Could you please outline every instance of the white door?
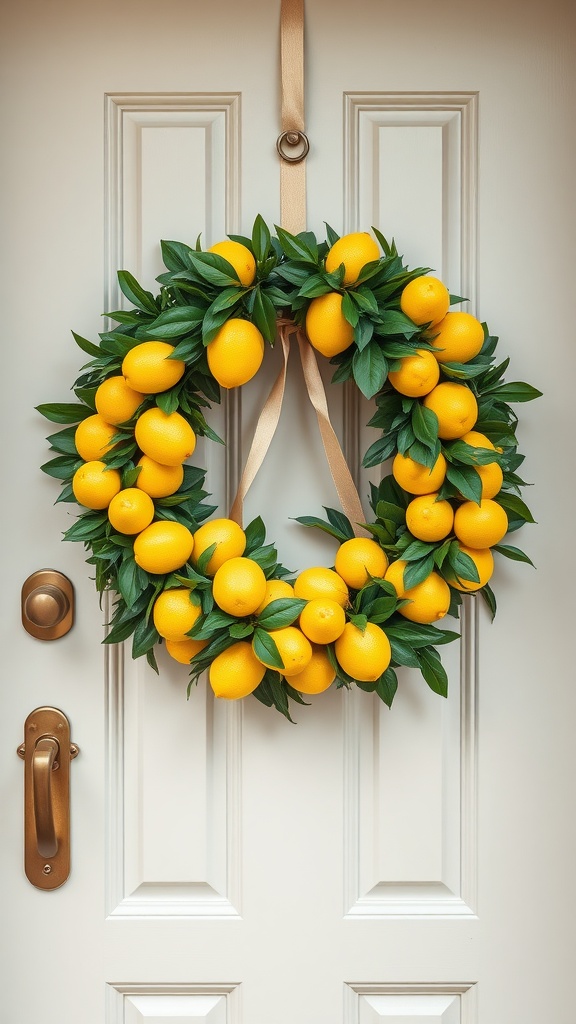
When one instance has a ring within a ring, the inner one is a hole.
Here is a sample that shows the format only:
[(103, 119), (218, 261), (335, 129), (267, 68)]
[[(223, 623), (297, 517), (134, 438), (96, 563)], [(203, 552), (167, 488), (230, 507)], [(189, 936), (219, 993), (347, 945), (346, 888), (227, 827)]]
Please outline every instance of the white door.
[[(572, 479), (570, 442), (573, 401), (572, 276), (574, 129), (574, 9), (564, 0), (488, 0), (482, 5), (308, 1), (306, 15), (306, 103), (311, 152), (308, 162), (308, 226), (321, 234), (325, 220), (339, 231), (377, 227), (396, 240), (411, 266), (433, 266), (456, 293), (468, 295), (512, 359), (511, 377), (540, 386), (545, 398), (520, 410), (526, 477), (537, 482), (530, 501), (539, 526), (526, 528), (523, 543), (539, 568), (500, 563), (494, 581), (500, 607), (494, 624), (475, 606), (465, 608), (463, 646), (445, 651), (451, 691), (445, 703), (407, 671), (391, 713), (367, 693), (329, 692), (296, 712), (296, 727), (252, 699), (230, 706), (213, 701), (202, 684), (186, 702), (186, 673), (161, 656), (159, 677), (121, 652), (100, 647), (103, 617), (80, 546), (60, 543), (71, 506), (54, 505), (56, 485), (37, 468), (49, 458), (38, 403), (65, 400), (82, 360), (69, 332), (96, 339), (102, 310), (118, 307), (115, 270), (127, 268), (150, 289), (160, 269), (159, 238), (214, 242), (229, 232), (248, 231), (257, 212), (278, 223), (278, 3), (126, 2), (29, 1), (3, 10), (3, 203), (3, 664), (1, 735), (2, 1019), (9, 1024), (124, 1024), (210, 1021), (214, 1024), (531, 1024), (572, 1022), (571, 946), (574, 916), (574, 688), (571, 682)], [(40, 705), (57, 705), (68, 715), (81, 755), (72, 763), (72, 872), (66, 885), (50, 893), (32, 888), (23, 872), (23, 766), (16, 753), (27, 714)], [(249, 496), (247, 519), (261, 512), (286, 564), (294, 568), (332, 561), (333, 547), (289, 520), (336, 503), (299, 375), (292, 367), (284, 415), (271, 453)], [(209, 486), (224, 514), (277, 358), (275, 353), (255, 382), (211, 422), (229, 438), (228, 460), (210, 444), (193, 461), (208, 466)], [(74, 581), (77, 621), (67, 637), (47, 644), (26, 635), (19, 622), (19, 589), (31, 571), (58, 568)], [(374, 434), (363, 427), (370, 413), (333, 386), (329, 403), (353, 466)]]

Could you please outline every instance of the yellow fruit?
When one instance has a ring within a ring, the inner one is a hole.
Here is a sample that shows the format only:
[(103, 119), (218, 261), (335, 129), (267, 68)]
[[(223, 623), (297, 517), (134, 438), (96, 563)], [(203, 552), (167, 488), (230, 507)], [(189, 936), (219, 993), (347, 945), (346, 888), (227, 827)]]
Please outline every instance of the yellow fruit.
[(318, 694), (327, 690), (335, 679), (336, 673), (323, 647), (312, 645), (312, 657), (304, 670), (290, 677), (290, 685), (300, 693), (311, 694)]
[(258, 615), (273, 601), (283, 599), (294, 599), (294, 587), (285, 580), (275, 579), (269, 579), (267, 583), (266, 593), (263, 601), (256, 610), (256, 615)]
[(368, 538), (353, 538), (342, 543), (337, 551), (335, 559), (335, 570), (348, 586), (359, 591), (368, 582), (370, 577), (382, 578), (388, 565), (388, 559), (384, 551), (376, 541)]
[(312, 567), (303, 571), (297, 578), (294, 585), (294, 593), (296, 598), (307, 600), (312, 600), (318, 598), (327, 598), (335, 601), (344, 608), (349, 603), (349, 596), (348, 589), (343, 579), (333, 570), (323, 567)]
[(504, 508), (491, 499), (482, 499), (479, 505), (475, 502), (471, 501), (464, 502), (456, 511), (454, 519), (454, 531), (457, 537), (464, 545), (476, 549), (481, 549), (491, 547), (499, 543), (508, 531), (508, 518)]
[(308, 602), (299, 617), (299, 627), (306, 637), (314, 643), (319, 644), (326, 644), (335, 641), (343, 632), (346, 622), (346, 616), (341, 605), (332, 600), (323, 598), (317, 598)]
[(414, 623), (428, 624), (442, 618), (447, 614), (450, 604), (450, 590), (446, 581), (435, 572), (431, 572), (429, 576), (422, 582), (398, 595), (410, 602), (399, 609), (400, 614)]
[(145, 394), (154, 394), (162, 392), (174, 386), (183, 376), (186, 366), (182, 360), (173, 360), (169, 358), (174, 351), (174, 346), (166, 342), (160, 340), (144, 342), (130, 349), (124, 358), (122, 365), (122, 373), (129, 387), (135, 391)]
[(253, 283), (256, 273), (256, 263), (254, 257), (248, 248), (241, 243), (231, 240), (225, 240), (215, 244), (208, 249), (209, 252), (218, 254), (230, 263), (236, 272), (242, 286), (247, 287)]
[(454, 518), (454, 513), (450, 502), (443, 500), (438, 500), (438, 492), (416, 497), (410, 502), (406, 510), (406, 525), (414, 537), (424, 541), (431, 542), (440, 540), (447, 536), (452, 529)]
[(200, 557), (207, 548), (216, 543), (216, 549), (210, 558), (205, 573), (212, 577), (224, 562), (231, 558), (243, 555), (246, 545), (246, 535), (240, 526), (230, 519), (222, 518), (208, 521), (197, 530), (194, 535), (194, 552), (192, 561), (195, 567)]
[(345, 267), (345, 271), (343, 285), (351, 285), (356, 282), (364, 266), (368, 263), (378, 260), (381, 254), (376, 241), (366, 232), (354, 232), (343, 236), (332, 245), (326, 257), (326, 270), (330, 273), (336, 270), (343, 263)]
[(113, 497), (108, 508), (108, 518), (114, 529), (123, 534), (131, 535), (139, 533), (151, 523), (154, 517), (154, 504), (150, 496), (143, 491), (134, 487), (123, 489)]
[[(498, 463), (494, 462), (484, 465), (477, 465), (474, 467), (479, 474), (482, 482), (482, 490), (481, 497), (491, 499), (500, 491), (503, 481), (503, 471)], [(477, 431), (470, 431), (460, 439), (465, 443), (477, 448), (495, 449), (493, 443), (484, 435)]]
[(444, 284), (438, 279), (432, 276), (420, 276), (407, 284), (402, 292), (400, 303), (402, 311), (417, 325), (430, 324), (436, 324), (447, 315), (450, 304), (450, 295)]
[(446, 476), (447, 463), (445, 458), (441, 452), (434, 465), (431, 469), (398, 452), (395, 457), (392, 464), (392, 474), (400, 487), (412, 494), (421, 495), (428, 494), (439, 490)]
[(136, 486), (153, 498), (159, 498), (171, 495), (179, 489), (184, 479), (184, 469), (182, 465), (172, 466), (162, 465), (144, 454), (136, 465), (141, 468), (136, 481)]
[(421, 349), (416, 351), (415, 355), (403, 357), (400, 361), (402, 367), (397, 371), (389, 371), (388, 380), (398, 392), (409, 397), (420, 397), (430, 392), (438, 383), (440, 372), (438, 362), (434, 355), (428, 350)]
[(481, 323), (469, 313), (456, 311), (447, 313), (445, 317), (430, 331), (430, 344), (436, 349), (435, 356), (441, 364), (450, 362), (465, 363), (475, 357), (480, 351), (484, 342), (484, 333)]
[(216, 697), (233, 700), (242, 698), (253, 692), (262, 680), (265, 673), (265, 668), (255, 656), (250, 643), (245, 641), (239, 641), (228, 648), (216, 657), (209, 668), (209, 681)]
[(81, 458), (87, 461), (100, 460), (113, 447), (112, 439), (117, 433), (116, 427), (104, 420), (99, 414), (89, 416), (76, 427), (74, 440), (76, 448)]
[(405, 599), (413, 602), (399, 609), (401, 614), (412, 621), (419, 623), (430, 623), (445, 616), (450, 604), (450, 593), (448, 585), (437, 573), (433, 572), (421, 583), (407, 590), (404, 585), (404, 572), (408, 563), (400, 559), (391, 564), (384, 578), (394, 586), (398, 599)]
[(365, 630), (362, 631), (352, 623), (348, 621), (342, 634), (335, 642), (335, 651), (337, 660), (344, 671), (355, 680), (363, 682), (372, 682), (377, 680), (388, 667), (391, 659), (391, 648), (388, 638), (383, 630), (375, 624), (368, 622)]
[(72, 489), (77, 502), (85, 507), (95, 510), (101, 510), (107, 508), (111, 500), (121, 490), (121, 475), (116, 469), (108, 469), (102, 461), (89, 461), (82, 465), (75, 473), (72, 480)]
[(187, 638), (184, 640), (166, 640), (165, 644), (168, 654), (175, 660), (182, 664), (190, 664), (193, 657), (207, 646), (208, 641), (199, 641), (192, 638)]
[(213, 594), (216, 604), (224, 611), (234, 616), (243, 617), (253, 614), (263, 601), (266, 591), (266, 577), (260, 566), (254, 561), (247, 557), (232, 557), (223, 563), (215, 574), (213, 582)]
[(164, 520), (154, 522), (139, 534), (134, 541), (134, 557), (137, 564), (146, 571), (153, 574), (163, 574), (174, 571), (182, 567), (189, 559), (193, 549), (193, 537), (190, 531), (182, 524)]
[(474, 426), (478, 417), (478, 407), (476, 399), (472, 391), (465, 385), (452, 382), (441, 382), (423, 400), (424, 406), (436, 413), (438, 420), (438, 434), (441, 439), (453, 439), (460, 438)]
[(284, 666), (281, 670), (264, 659), (261, 663), (267, 667), (281, 671), (286, 678), (290, 678), (304, 670), (312, 659), (312, 647), (308, 639), (297, 627), (289, 626), (270, 632), (270, 636), (274, 639)]
[(473, 592), (478, 590), (486, 584), (490, 579), (493, 573), (494, 567), (494, 559), (490, 548), (480, 549), (474, 549), (461, 544), (459, 546), (461, 551), (470, 557), (476, 566), (480, 579), (479, 583), (467, 580), (461, 575), (458, 579), (450, 577), (449, 581), (452, 586), (457, 589), (464, 592)]
[(97, 411), (105, 421), (111, 424), (118, 425), (131, 419), (142, 402), (145, 396), (129, 387), (123, 375), (108, 377), (98, 388), (95, 394), (95, 403)]
[(181, 465), (194, 451), (196, 444), (196, 437), (192, 428), (183, 416), (177, 412), (167, 414), (157, 407), (153, 407), (142, 414), (136, 422), (135, 433), (136, 443), (143, 453), (160, 464), (173, 467)]
[(408, 563), (405, 560), (399, 559), (391, 563), (385, 574), (385, 580), (394, 586), (398, 599), (403, 598), (405, 592), (403, 579), (404, 575), (404, 571)]
[(325, 357), (330, 358), (347, 349), (352, 343), (354, 339), (353, 327), (345, 318), (342, 312), (342, 302), (343, 296), (337, 292), (330, 292), (312, 299), (306, 315), (305, 330), (311, 345)]
[(201, 615), (200, 606), (192, 603), (190, 589), (183, 587), (163, 590), (156, 600), (153, 607), (153, 620), (157, 631), (163, 638), (173, 641), (184, 641), (187, 634)]
[(259, 371), (264, 355), (264, 338), (256, 326), (248, 320), (237, 318), (227, 320), (207, 347), (207, 358), (210, 371), (219, 384), (226, 389), (238, 387), (248, 382)]

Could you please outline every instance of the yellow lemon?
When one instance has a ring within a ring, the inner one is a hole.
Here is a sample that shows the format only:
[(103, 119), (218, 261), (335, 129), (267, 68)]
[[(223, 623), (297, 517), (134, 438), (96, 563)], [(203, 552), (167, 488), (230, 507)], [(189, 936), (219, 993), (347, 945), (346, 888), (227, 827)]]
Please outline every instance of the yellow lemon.
[(450, 590), (446, 581), (435, 572), (431, 572), (425, 580), (408, 590), (404, 590), (401, 597), (411, 602), (398, 609), (401, 615), (413, 622), (423, 624), (428, 624), (442, 618), (447, 614), (450, 604)]
[(266, 591), (266, 577), (260, 566), (254, 561), (247, 557), (234, 557), (225, 561), (215, 573), (213, 583), (213, 594), (216, 604), (224, 611), (234, 616), (243, 617), (253, 614), (263, 601)]
[(342, 302), (343, 296), (337, 292), (330, 292), (312, 299), (307, 312), (305, 322), (305, 330), (311, 345), (325, 357), (330, 358), (347, 349), (352, 343), (354, 339), (354, 333), (352, 325), (346, 320), (342, 312)]
[(403, 489), (412, 494), (421, 495), (437, 491), (441, 487), (446, 475), (447, 464), (444, 455), (440, 453), (434, 465), (431, 469), (422, 465), (411, 458), (398, 452), (395, 457), (392, 464), (392, 473), (396, 481)]
[(183, 587), (163, 590), (154, 602), (153, 611), (153, 620), (158, 633), (165, 639), (175, 641), (184, 641), (186, 635), (201, 615), (200, 606), (192, 603), (190, 589)]
[(114, 529), (123, 534), (130, 535), (139, 533), (151, 523), (154, 517), (154, 503), (148, 494), (134, 487), (135, 488), (125, 488), (113, 497), (108, 508), (108, 518)]
[(484, 330), (477, 318), (466, 312), (454, 311), (447, 314), (430, 332), (429, 342), (434, 347), (437, 360), (441, 363), (455, 362), (460, 363), (465, 363), (474, 358), (480, 351), (484, 343)]
[(345, 270), (343, 282), (344, 286), (355, 284), (364, 266), (369, 263), (378, 260), (381, 254), (376, 242), (368, 232), (353, 232), (343, 236), (332, 245), (326, 257), (326, 270), (330, 273), (338, 269), (339, 265), (344, 264)]
[(113, 497), (121, 490), (121, 475), (116, 469), (108, 469), (102, 461), (90, 461), (83, 464), (75, 473), (72, 480), (72, 489), (77, 502), (81, 505), (94, 510), (101, 510), (107, 508)]
[(297, 599), (312, 600), (318, 598), (327, 598), (335, 601), (344, 608), (349, 603), (349, 592), (345, 582), (335, 571), (324, 567), (311, 567), (300, 573), (294, 584), (294, 594)]
[(335, 652), (337, 660), (344, 671), (353, 679), (363, 682), (376, 681), (389, 666), (391, 658), (391, 649), (389, 640), (385, 633), (378, 625), (368, 622), (364, 632), (352, 623), (348, 621), (342, 634), (335, 642)]
[(187, 638), (184, 640), (166, 640), (165, 644), (168, 654), (175, 660), (182, 664), (190, 664), (194, 657), (207, 646), (208, 641), (199, 641), (192, 638)]
[[(480, 476), (482, 483), (482, 488), (481, 497), (491, 499), (500, 491), (503, 481), (503, 472), (501, 467), (496, 461), (485, 465), (477, 465), (474, 467)], [(465, 443), (477, 448), (495, 449), (493, 443), (484, 435), (477, 431), (470, 431), (462, 436), (461, 440)]]
[(319, 644), (325, 644), (333, 642), (342, 633), (346, 623), (345, 613), (341, 605), (332, 600), (324, 598), (317, 598), (308, 602), (299, 617), (299, 627), (306, 637), (314, 643)]
[(124, 358), (122, 365), (122, 372), (127, 384), (132, 390), (146, 394), (154, 394), (162, 392), (174, 386), (182, 378), (186, 368), (184, 361), (170, 359), (175, 347), (164, 341), (156, 340), (144, 342), (130, 349)]
[(449, 581), (452, 586), (461, 591), (468, 592), (473, 592), (478, 590), (486, 584), (490, 579), (493, 573), (494, 567), (494, 560), (492, 552), (490, 548), (480, 549), (473, 549), (460, 543), (460, 550), (471, 558), (475, 565), (479, 576), (479, 582), (475, 582), (470, 580), (466, 580), (462, 574), (458, 579), (450, 578)]
[(160, 464), (173, 467), (181, 465), (194, 451), (196, 444), (196, 437), (192, 428), (184, 417), (178, 412), (167, 414), (157, 407), (153, 407), (142, 414), (136, 422), (135, 435), (136, 443), (143, 453)]
[(129, 387), (123, 375), (108, 377), (98, 388), (95, 394), (95, 403), (98, 414), (109, 424), (119, 425), (131, 419), (142, 402), (145, 396)]
[(327, 690), (335, 679), (336, 672), (329, 659), (324, 648), (313, 644), (311, 658), (307, 666), (299, 673), (290, 676), (290, 685), (300, 693), (309, 694), (318, 694)]
[(471, 501), (464, 502), (456, 511), (454, 518), (454, 531), (457, 537), (464, 545), (476, 549), (489, 548), (499, 543), (508, 531), (508, 517), (502, 506), (490, 499), (482, 499), (479, 505), (475, 502)]
[(290, 599), (295, 597), (293, 586), (284, 580), (278, 579), (269, 579), (267, 583), (266, 593), (264, 599), (260, 605), (256, 610), (256, 615), (258, 615), (273, 601), (281, 599)]
[(405, 592), (403, 579), (405, 569), (408, 563), (404, 560), (398, 559), (390, 564), (385, 574), (385, 580), (394, 586), (398, 599), (403, 598)]
[(239, 318), (228, 319), (207, 347), (207, 358), (210, 371), (219, 384), (226, 389), (238, 387), (248, 382), (258, 371), (262, 363), (264, 355), (264, 338), (256, 326), (249, 321)]
[(227, 260), (235, 270), (242, 286), (247, 287), (252, 284), (256, 275), (256, 263), (254, 257), (248, 248), (241, 243), (236, 241), (227, 239), (216, 243), (208, 249), (208, 252), (215, 253)]
[(205, 571), (208, 576), (213, 576), (223, 563), (231, 558), (243, 555), (246, 545), (246, 536), (243, 530), (235, 521), (225, 518), (209, 520), (194, 533), (194, 543), (193, 564), (196, 566), (200, 557), (207, 548), (216, 543), (216, 549), (210, 558)]
[(151, 524), (137, 536), (134, 542), (134, 557), (137, 564), (146, 571), (152, 574), (163, 574), (175, 571), (183, 566), (189, 559), (193, 549), (193, 535), (183, 524), (162, 520)]
[(408, 504), (406, 511), (406, 525), (415, 538), (428, 542), (432, 542), (440, 540), (447, 536), (452, 529), (454, 518), (454, 513), (450, 502), (443, 500), (438, 500), (438, 492), (416, 497)]
[(136, 486), (153, 498), (160, 498), (174, 494), (182, 484), (184, 477), (184, 469), (182, 465), (172, 466), (163, 465), (143, 454), (136, 465), (141, 468), (136, 481)]
[(335, 570), (348, 586), (354, 589), (359, 590), (369, 581), (370, 577), (382, 578), (388, 565), (388, 558), (379, 544), (374, 540), (367, 538), (353, 538), (342, 543), (337, 551), (335, 559)]
[(307, 637), (297, 627), (288, 626), (277, 630), (270, 631), (270, 636), (274, 639), (284, 666), (282, 669), (277, 669), (271, 662), (262, 660), (262, 664), (281, 672), (288, 679), (304, 670), (310, 662), (312, 655), (312, 647)]
[(209, 681), (216, 697), (226, 699), (239, 699), (247, 696), (254, 691), (261, 681), (265, 673), (265, 666), (255, 657), (250, 643), (245, 641), (239, 641), (228, 648), (216, 657), (209, 668)]
[(430, 392), (438, 382), (440, 374), (440, 369), (437, 360), (431, 352), (420, 348), (411, 356), (404, 357), (400, 360), (401, 366), (399, 370), (388, 372), (388, 380), (399, 393), (409, 397), (420, 397)]
[(400, 303), (402, 311), (417, 325), (436, 324), (446, 316), (450, 305), (450, 296), (448, 290), (440, 280), (433, 276), (423, 275), (413, 280), (406, 285), (401, 295)]
[(87, 461), (101, 460), (103, 456), (113, 447), (112, 439), (118, 431), (115, 426), (105, 421), (98, 413), (87, 417), (76, 428), (74, 440), (76, 448), (81, 458)]
[(465, 385), (452, 382), (442, 382), (423, 398), (423, 405), (437, 414), (438, 422), (438, 436), (442, 439), (454, 439), (459, 438), (472, 429), (478, 417), (478, 408), (477, 401), (471, 389)]

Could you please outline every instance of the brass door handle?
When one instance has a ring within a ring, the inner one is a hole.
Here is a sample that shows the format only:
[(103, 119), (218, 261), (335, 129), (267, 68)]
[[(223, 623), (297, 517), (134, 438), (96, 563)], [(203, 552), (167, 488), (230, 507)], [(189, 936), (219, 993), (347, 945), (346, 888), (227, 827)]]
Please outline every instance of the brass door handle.
[(67, 717), (57, 708), (39, 707), (29, 715), (25, 724), (25, 740), (18, 748), (18, 753), (25, 763), (24, 791), (25, 871), (30, 882), (39, 888), (52, 890), (63, 884), (68, 877), (70, 869), (70, 762), (78, 753), (78, 747), (70, 742), (70, 727)]
[(59, 769), (59, 764), (57, 760), (59, 749), (58, 743), (54, 737), (44, 736), (35, 743), (32, 761), (33, 795), (37, 845), (38, 851), (43, 858), (54, 858), (58, 851), (58, 841), (55, 828), (51, 771)]

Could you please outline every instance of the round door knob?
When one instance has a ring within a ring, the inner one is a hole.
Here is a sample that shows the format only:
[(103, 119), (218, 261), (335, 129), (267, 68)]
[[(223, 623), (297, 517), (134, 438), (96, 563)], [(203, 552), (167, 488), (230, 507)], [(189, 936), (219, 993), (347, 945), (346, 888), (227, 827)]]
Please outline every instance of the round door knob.
[(69, 609), (69, 600), (66, 594), (59, 588), (51, 584), (47, 584), (37, 588), (30, 593), (26, 599), (24, 607), (26, 616), (36, 627), (55, 627), (63, 620)]
[(22, 622), (27, 632), (36, 638), (48, 640), (56, 639), (68, 632), (71, 627), (73, 619), (73, 588), (69, 579), (55, 570), (40, 570), (28, 578), (22, 587)]

